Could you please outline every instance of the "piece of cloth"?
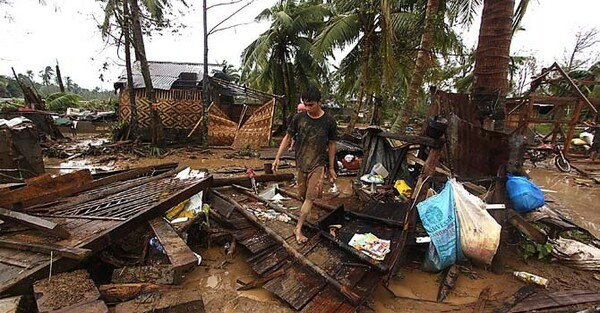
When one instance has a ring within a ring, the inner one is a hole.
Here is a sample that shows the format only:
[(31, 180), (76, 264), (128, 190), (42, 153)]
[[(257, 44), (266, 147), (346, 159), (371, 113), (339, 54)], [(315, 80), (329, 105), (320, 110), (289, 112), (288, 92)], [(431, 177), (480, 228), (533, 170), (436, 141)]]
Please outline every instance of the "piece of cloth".
[(313, 201), (322, 197), (324, 169), (324, 166), (320, 166), (309, 172), (305, 172), (298, 169), (297, 173), (298, 195), (303, 199), (309, 199)]
[(320, 166), (327, 166), (326, 160), (327, 156), (327, 149), (329, 141), (335, 141), (338, 139), (335, 120), (329, 114), (325, 113), (320, 117), (316, 119), (310, 117), (307, 112), (302, 112), (295, 115), (287, 131), (288, 135), (292, 137), (297, 136), (295, 144), (295, 156), (297, 168), (304, 172), (310, 172), (314, 169)]

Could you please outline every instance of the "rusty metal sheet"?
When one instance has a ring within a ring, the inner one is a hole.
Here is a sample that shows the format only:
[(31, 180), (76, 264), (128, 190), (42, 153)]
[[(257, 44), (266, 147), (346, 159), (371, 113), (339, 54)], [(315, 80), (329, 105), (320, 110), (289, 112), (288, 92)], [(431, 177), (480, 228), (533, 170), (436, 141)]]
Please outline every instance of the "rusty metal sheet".
[(509, 135), (502, 133), (485, 130), (470, 123), (460, 118), (455, 115), (451, 115), (449, 119), (449, 126), (447, 132), (450, 155), (450, 166), (454, 173), (458, 175), (467, 175), (470, 177), (495, 176), (499, 168), (507, 163), (509, 158)]
[(282, 299), (283, 299), (295, 309), (299, 310), (311, 300), (326, 284), (319, 276), (298, 265), (288, 268), (285, 275), (276, 278), (268, 282), (264, 286), (265, 289), (275, 294)]
[(454, 114), (463, 119), (472, 123), (477, 122), (477, 113), (475, 107), (471, 105), (470, 94), (465, 94), (449, 93), (440, 90), (436, 90), (431, 107), (430, 106), (429, 115), (436, 115), (441, 114), (448, 117), (450, 114)]

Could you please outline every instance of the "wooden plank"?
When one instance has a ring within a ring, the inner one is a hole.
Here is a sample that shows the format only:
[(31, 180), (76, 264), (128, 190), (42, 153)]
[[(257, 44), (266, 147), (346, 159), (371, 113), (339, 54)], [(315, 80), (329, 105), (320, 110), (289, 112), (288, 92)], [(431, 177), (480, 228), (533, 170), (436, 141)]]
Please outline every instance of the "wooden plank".
[(163, 291), (175, 288), (171, 286), (151, 283), (124, 283), (122, 284), (110, 284), (100, 285), (98, 288), (102, 299), (108, 302), (114, 303), (115, 302), (122, 302), (131, 300), (135, 298), (139, 295), (143, 293), (148, 293), (158, 291)]
[(115, 313), (142, 313), (165, 312), (185, 312), (204, 313), (205, 311), (201, 293), (199, 292), (192, 292), (184, 290), (178, 290), (165, 293), (162, 293), (158, 296), (151, 296), (146, 298), (147, 301), (141, 301), (133, 300), (118, 304), (115, 308)]
[(512, 295), (503, 301), (500, 306), (493, 311), (495, 313), (505, 313), (510, 311), (514, 306), (522, 301), (534, 293), (537, 289), (537, 285), (533, 284), (524, 286), (519, 289)]
[(21, 303), (24, 297), (25, 296), (14, 296), (16, 297), (12, 297), (1, 299), (0, 300), (0, 313), (18, 313), (23, 312)]
[(53, 222), (38, 217), (23, 213), (14, 211), (8, 210), (4, 208), (0, 207), (0, 219), (6, 220), (30, 227), (36, 229), (40, 230), (59, 237), (65, 239), (70, 237), (70, 233), (61, 226)]
[(50, 180), (45, 179), (33, 182), (31, 184), (4, 194), (0, 198), (0, 206), (11, 208), (15, 207), (19, 208), (41, 203), (50, 202), (58, 198), (69, 194), (85, 183), (92, 181), (92, 176), (88, 169), (79, 171), (59, 176)]
[[(33, 289), (35, 296), (37, 307), (39, 312), (54, 312), (60, 310), (73, 308), (99, 299), (100, 294), (93, 281), (89, 277), (87, 270), (78, 270), (73, 272), (63, 273), (53, 276), (50, 280), (46, 279), (39, 280), (33, 284)], [(69, 312), (83, 312), (75, 310)]]
[(312, 273), (300, 266), (296, 265), (286, 271), (286, 275), (278, 277), (268, 282), (264, 286), (264, 288), (272, 292), (284, 300), (296, 310), (299, 310), (311, 300), (326, 284), (318, 275)]
[(181, 277), (176, 277), (174, 269), (171, 265), (155, 265), (153, 266), (133, 266), (115, 269), (113, 272), (111, 281), (113, 284), (128, 283), (143, 283), (166, 284), (174, 284), (180, 281)]
[(107, 313), (110, 311), (104, 301), (100, 300), (93, 301), (58, 311), (53, 312), (60, 313)]
[(567, 291), (549, 292), (540, 292), (533, 295), (517, 304), (512, 308), (511, 312), (520, 312), (531, 311), (554, 308), (600, 301), (600, 292), (589, 290), (565, 290)]
[(51, 254), (51, 252), (55, 255), (77, 260), (82, 260), (86, 258), (91, 254), (91, 250), (82, 248), (62, 246), (50, 243), (40, 243), (26, 242), (14, 240), (6, 239), (0, 239), (0, 247), (4, 248), (8, 248), (18, 250), (42, 253), (45, 254)]
[(325, 313), (338, 312), (338, 308), (341, 306), (344, 301), (344, 297), (338, 292), (334, 289), (328, 286), (321, 291), (302, 309), (301, 313)]
[(176, 271), (186, 271), (192, 268), (197, 263), (197, 259), (193, 252), (183, 240), (163, 217), (157, 217), (148, 222), (154, 233), (163, 247), (166, 254), (169, 259), (171, 264)]
[(491, 295), (491, 290), (489, 286), (488, 286), (481, 291), (473, 311), (475, 313), (484, 313), (485, 311), (485, 306)]

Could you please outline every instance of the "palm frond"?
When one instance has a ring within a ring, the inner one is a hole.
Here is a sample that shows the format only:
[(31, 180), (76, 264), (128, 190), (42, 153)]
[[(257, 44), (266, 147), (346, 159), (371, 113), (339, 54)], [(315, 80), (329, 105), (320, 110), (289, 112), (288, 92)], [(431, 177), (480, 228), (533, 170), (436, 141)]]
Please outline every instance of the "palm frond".
[(322, 31), (316, 38), (313, 48), (316, 55), (330, 56), (333, 49), (337, 48), (341, 49), (355, 41), (360, 36), (360, 23), (358, 15), (353, 14), (351, 15), (339, 15), (332, 18)]

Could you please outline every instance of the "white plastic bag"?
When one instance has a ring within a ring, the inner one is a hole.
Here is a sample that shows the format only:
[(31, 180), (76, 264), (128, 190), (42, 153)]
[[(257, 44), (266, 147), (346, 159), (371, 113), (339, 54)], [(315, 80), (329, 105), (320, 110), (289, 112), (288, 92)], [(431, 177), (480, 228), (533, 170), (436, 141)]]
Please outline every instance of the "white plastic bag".
[(486, 205), (481, 199), (471, 194), (459, 183), (454, 179), (450, 179), (453, 188), (453, 192), (457, 214), (460, 227), (460, 241), (462, 250), (465, 256), (486, 264), (490, 264), (499, 246), (501, 227), (491, 215), (485, 209)]

